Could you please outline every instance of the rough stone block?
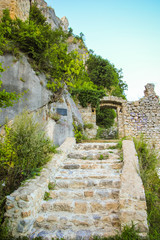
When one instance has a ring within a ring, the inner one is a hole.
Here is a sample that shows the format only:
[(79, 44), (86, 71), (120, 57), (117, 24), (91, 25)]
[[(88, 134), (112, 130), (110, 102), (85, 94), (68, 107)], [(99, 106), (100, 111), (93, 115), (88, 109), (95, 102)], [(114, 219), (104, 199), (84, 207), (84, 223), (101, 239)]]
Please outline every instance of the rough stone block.
[(66, 211), (71, 212), (73, 208), (72, 207), (72, 203), (70, 200), (69, 202), (65, 201), (60, 201), (53, 204), (53, 210), (56, 211)]
[(85, 214), (87, 211), (87, 203), (85, 202), (75, 202), (75, 204), (74, 213), (78, 213)]
[(85, 191), (84, 194), (85, 197), (93, 197), (93, 191)]
[(103, 211), (104, 210), (104, 206), (100, 203), (98, 202), (94, 202), (90, 204), (91, 210), (91, 212), (96, 212)]
[(119, 205), (119, 203), (117, 202), (110, 202), (105, 204), (105, 209), (108, 211), (113, 212), (114, 211), (118, 211)]
[(25, 218), (30, 216), (31, 214), (31, 210), (25, 212), (21, 212), (22, 219), (23, 218)]

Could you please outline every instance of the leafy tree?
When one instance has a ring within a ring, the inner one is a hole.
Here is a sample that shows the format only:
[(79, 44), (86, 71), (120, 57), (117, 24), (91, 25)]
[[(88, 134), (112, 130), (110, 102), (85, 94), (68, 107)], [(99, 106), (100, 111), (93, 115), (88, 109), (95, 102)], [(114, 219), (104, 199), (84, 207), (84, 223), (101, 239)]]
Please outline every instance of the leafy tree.
[(110, 63), (107, 59), (104, 59), (100, 56), (98, 56), (94, 54), (90, 54), (90, 56), (87, 62), (87, 67), (89, 76), (92, 82), (97, 85), (99, 89), (104, 89), (104, 88), (113, 95), (120, 97), (125, 97), (124, 90), (128, 89), (127, 88), (127, 84), (122, 81), (122, 70), (120, 70), (116, 69), (114, 65)]

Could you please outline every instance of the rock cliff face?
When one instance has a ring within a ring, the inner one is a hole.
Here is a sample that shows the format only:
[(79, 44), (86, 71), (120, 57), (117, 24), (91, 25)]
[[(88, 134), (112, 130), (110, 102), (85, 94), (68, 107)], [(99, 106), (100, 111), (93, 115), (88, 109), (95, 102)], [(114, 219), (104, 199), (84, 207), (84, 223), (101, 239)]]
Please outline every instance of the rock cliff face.
[(10, 11), (11, 18), (13, 18), (13, 19), (17, 17), (23, 20), (26, 20), (29, 16), (30, 7), (31, 1), (29, 0), (1, 0), (0, 3), (0, 18), (2, 17), (3, 11), (4, 9), (8, 8)]
[[(5, 56), (0, 56), (0, 62), (3, 62), (3, 66), (9, 67), (1, 74), (3, 83), (2, 88), (6, 89), (6, 91), (11, 92), (21, 93), (26, 91), (22, 99), (16, 104), (12, 107), (7, 108), (2, 110), (0, 116), (0, 125), (2, 126), (5, 122), (7, 117), (10, 120), (14, 119), (15, 116), (20, 113), (25, 109), (27, 109), (32, 112), (37, 112), (39, 116), (46, 124), (46, 131), (48, 135), (53, 141), (55, 145), (60, 145), (64, 142), (67, 137), (74, 137), (73, 126), (73, 119), (75, 119), (78, 123), (83, 124), (83, 122), (80, 113), (75, 104), (67, 91), (65, 89), (60, 100), (56, 102), (53, 102), (53, 93), (46, 89), (46, 85), (47, 81), (44, 74), (40, 74), (35, 72), (30, 65), (26, 57), (22, 56), (18, 61), (11, 55), (7, 55)], [(59, 112), (59, 121), (55, 121), (54, 116)]]
[(58, 18), (55, 13), (54, 9), (51, 8), (47, 6), (47, 3), (43, 0), (1, 0), (0, 3), (0, 18), (1, 18), (3, 14), (3, 10), (7, 8), (10, 10), (10, 14), (13, 19), (17, 17), (24, 21), (28, 19), (29, 17), (30, 6), (35, 2), (37, 3), (38, 8), (42, 10), (42, 12), (46, 18), (48, 23), (51, 24), (51, 25), (53, 29), (57, 28), (61, 26), (62, 27), (64, 31), (68, 30), (69, 23), (66, 17), (64, 17), (61, 19)]

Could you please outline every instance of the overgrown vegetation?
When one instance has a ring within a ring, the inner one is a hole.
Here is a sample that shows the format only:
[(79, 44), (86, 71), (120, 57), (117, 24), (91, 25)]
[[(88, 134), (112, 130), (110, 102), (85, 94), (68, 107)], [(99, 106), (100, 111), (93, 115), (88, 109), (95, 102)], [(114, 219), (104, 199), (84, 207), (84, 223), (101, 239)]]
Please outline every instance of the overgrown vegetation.
[[(50, 25), (46, 22), (46, 18), (42, 15), (41, 11), (37, 8), (36, 4), (32, 4), (29, 20), (24, 22), (19, 19), (11, 19), (8, 10), (4, 10), (4, 14), (0, 26), (0, 35), (1, 33), (0, 47), (1, 53), (12, 53), (17, 59), (20, 55), (20, 51), (26, 54), (29, 58), (29, 60), (36, 72), (40, 72), (43, 71), (46, 75), (48, 81), (47, 86), (50, 89), (55, 93), (55, 92), (60, 94), (65, 84), (69, 87), (73, 97), (78, 99), (80, 103), (83, 107), (87, 107), (89, 103), (93, 107), (97, 107), (98, 119), (102, 113), (99, 109), (99, 102), (102, 97), (106, 95), (106, 93), (125, 98), (124, 92), (127, 88), (127, 84), (122, 81), (122, 71), (115, 68), (115, 66), (105, 59), (90, 52), (89, 58), (85, 67), (83, 63), (82, 58), (76, 51), (68, 53), (67, 50), (67, 40), (69, 36), (72, 36), (79, 41), (84, 42), (84, 34), (80, 32), (80, 36), (74, 35), (72, 29), (70, 28), (68, 33), (65, 32), (60, 28), (53, 31)], [(111, 115), (106, 114), (106, 118), (113, 119)]]
[(47, 201), (53, 198), (50, 197), (50, 193), (49, 192), (45, 192), (43, 200)]
[(144, 185), (146, 198), (147, 206), (148, 217), (149, 229), (149, 236), (150, 240), (160, 240), (160, 223), (159, 225), (160, 219), (160, 179), (157, 172), (158, 159), (157, 154), (154, 148), (149, 146), (142, 136), (141, 135), (140, 139), (134, 139), (135, 145), (138, 155), (140, 166), (140, 172), (142, 180)]
[(31, 8), (30, 15), (30, 19), (24, 22), (19, 19), (11, 20), (8, 10), (4, 10), (4, 14), (2, 20), (0, 24), (0, 34), (2, 38), (0, 42), (0, 48), (4, 54), (10, 51), (15, 56), (19, 55), (19, 51), (24, 52), (30, 59), (32, 65), (36, 71), (42, 71), (47, 74), (48, 82), (47, 87), (55, 92), (61, 90), (65, 84), (69, 86), (74, 86), (74, 82), (85, 72), (85, 69), (82, 62), (80, 57), (76, 51), (69, 53), (67, 51), (67, 42), (68, 34), (60, 28), (53, 31), (48, 23), (47, 23), (45, 18), (34, 3)]
[(80, 143), (82, 141), (83, 135), (83, 129), (82, 125), (78, 124), (77, 125), (74, 121), (73, 123), (74, 131), (75, 135), (76, 143)]
[(147, 238), (143, 238), (139, 236), (138, 232), (133, 224), (132, 225), (131, 227), (127, 226), (125, 226), (121, 234), (117, 234), (116, 236), (106, 237), (94, 237), (93, 240), (140, 240), (144, 239), (142, 240), (147, 240)]
[(114, 109), (108, 108), (101, 108), (97, 110), (96, 119), (96, 123), (99, 127), (108, 129), (109, 128), (112, 126), (113, 126), (115, 118), (116, 118), (116, 113)]
[(41, 167), (51, 159), (52, 153), (55, 153), (56, 151), (55, 147), (45, 135), (44, 126), (38, 122), (33, 114), (28, 114), (28, 112), (23, 112), (22, 114), (16, 117), (12, 126), (5, 124), (5, 135), (0, 135), (0, 198), (0, 206), (1, 210), (0, 217), (0, 225), (1, 223), (0, 232), (0, 236), (4, 234), (4, 227), (3, 225), (5, 208), (4, 210), (5, 196), (8, 195), (20, 186), (23, 181), (40, 173)]
[[(107, 128), (102, 127), (98, 127), (97, 133), (96, 135), (96, 139), (105, 139), (103, 140), (112, 139), (118, 139), (118, 134), (117, 129), (116, 129), (112, 127), (105, 129)], [(109, 116), (108, 117), (109, 119)]]
[(87, 69), (90, 79), (98, 88), (99, 89), (105, 89), (108, 94), (111, 95), (120, 97), (125, 98), (125, 93), (123, 92), (127, 89), (127, 85), (126, 83), (122, 81), (122, 69), (119, 70), (115, 68), (116, 67), (107, 60), (108, 59), (104, 59), (100, 56), (95, 55), (97, 54), (90, 54), (89, 58), (87, 62)]
[(87, 107), (89, 103), (93, 107), (97, 107), (97, 108), (99, 107), (100, 99), (104, 97), (106, 95), (104, 90), (89, 89), (85, 88), (87, 89), (80, 89), (76, 88), (78, 89), (72, 89), (72, 93), (71, 91), (72, 96), (77, 98), (79, 101), (82, 107)]

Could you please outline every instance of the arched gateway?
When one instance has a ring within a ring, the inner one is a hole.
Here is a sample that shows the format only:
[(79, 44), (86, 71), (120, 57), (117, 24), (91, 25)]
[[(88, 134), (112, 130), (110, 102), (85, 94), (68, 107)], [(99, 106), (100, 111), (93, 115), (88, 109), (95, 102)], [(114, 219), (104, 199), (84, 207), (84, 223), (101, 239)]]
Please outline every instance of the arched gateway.
[(107, 96), (100, 100), (100, 107), (103, 108), (101, 107), (111, 108), (115, 109), (117, 114), (117, 126), (118, 134), (120, 138), (125, 136), (124, 119), (124, 104), (126, 101), (124, 99), (112, 96)]

